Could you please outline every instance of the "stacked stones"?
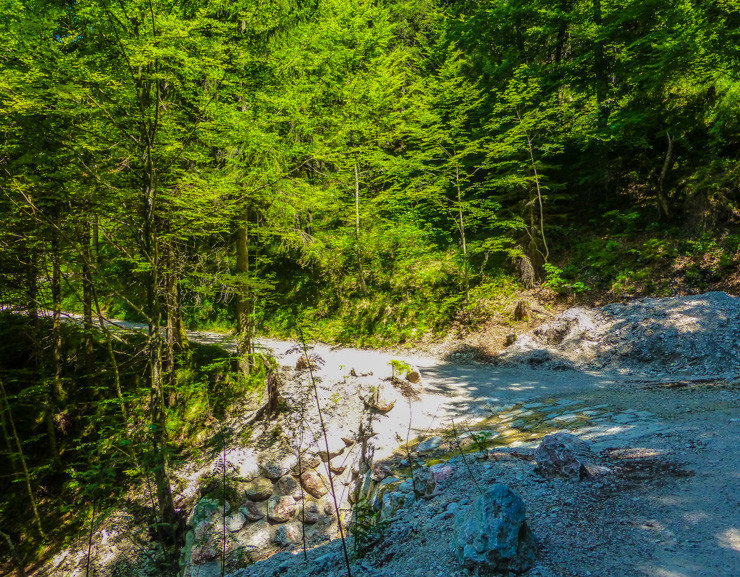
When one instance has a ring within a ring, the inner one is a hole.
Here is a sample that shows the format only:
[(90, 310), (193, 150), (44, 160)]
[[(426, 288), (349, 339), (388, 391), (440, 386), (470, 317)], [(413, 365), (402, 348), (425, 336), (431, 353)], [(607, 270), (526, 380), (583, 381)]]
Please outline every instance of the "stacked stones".
[(286, 453), (267, 455), (260, 459), (258, 469), (247, 478), (235, 480), (239, 504), (234, 506), (207, 497), (200, 500), (188, 520), (188, 531), (182, 559), (183, 577), (214, 577), (221, 574), (221, 557), (225, 554), (227, 565), (237, 569), (247, 556), (252, 559), (265, 558), (280, 549), (289, 549), (302, 544), (304, 536), (309, 546), (334, 538), (339, 533), (334, 502), (329, 492), (330, 485), (325, 471), (328, 465), (334, 474), (335, 488), (341, 501), (342, 494), (349, 492), (351, 468), (345, 466), (339, 457), (352, 451), (352, 441), (345, 441), (344, 446), (305, 457), (299, 465), (297, 455)]

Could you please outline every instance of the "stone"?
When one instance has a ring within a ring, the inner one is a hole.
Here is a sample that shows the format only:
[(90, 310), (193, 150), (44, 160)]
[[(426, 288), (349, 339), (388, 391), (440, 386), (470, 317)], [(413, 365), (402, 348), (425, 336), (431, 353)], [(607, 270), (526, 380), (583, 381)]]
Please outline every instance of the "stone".
[(421, 376), (418, 370), (414, 369), (413, 369), (406, 374), (405, 379), (411, 383), (416, 384), (418, 384), (421, 380)]
[(331, 500), (327, 499), (323, 501), (323, 511), (324, 515), (330, 516), (334, 516), (335, 512), (335, 506), (334, 504)]
[(277, 527), (273, 536), (272, 541), (275, 545), (282, 547), (288, 547), (300, 541), (301, 539), (301, 525), (297, 523), (289, 523)]
[[(221, 577), (221, 561), (209, 561), (211, 562), (200, 563), (187, 567), (183, 573), (183, 577)], [(196, 550), (195, 555), (199, 554)]]
[(512, 331), (512, 332), (508, 333), (506, 337), (505, 336), (504, 347), (508, 347), (512, 345), (516, 342), (517, 338), (517, 337), (516, 333)]
[[(305, 471), (309, 469), (315, 469), (323, 462), (319, 454), (304, 454), (302, 457), (301, 462), (296, 464), (291, 470), (291, 474), (296, 477), (298, 477), (299, 473)], [(298, 469), (300, 464), (300, 470)]]
[[(226, 461), (234, 471), (234, 476), (238, 479), (244, 481), (251, 481), (260, 475), (256, 452), (252, 449), (240, 448), (236, 448), (226, 451), (224, 457)], [(221, 462), (220, 457), (217, 462)]]
[(572, 480), (581, 480), (589, 477), (590, 475), (585, 464), (581, 459), (590, 452), (588, 445), (573, 435), (566, 433), (558, 433), (545, 436), (535, 451), (536, 471), (544, 477), (550, 479), (557, 477), (561, 477)]
[[(348, 446), (345, 442), (336, 432), (328, 429), (326, 438), (322, 438), (318, 443), (318, 450), (316, 454), (324, 464), (325, 463), (335, 458), (344, 454)], [(327, 444), (328, 446), (328, 453), (327, 450)]]
[(287, 474), (297, 465), (298, 461), (297, 455), (285, 452), (265, 456), (260, 460), (259, 465), (261, 471), (264, 477), (272, 480), (276, 480)]
[(300, 485), (296, 479), (291, 476), (287, 475), (279, 478), (275, 485), (275, 491), (277, 495), (286, 496), (291, 496), (297, 499), (300, 498), (302, 493)]
[(395, 518), (398, 512), (414, 503), (416, 500), (414, 496), (407, 493), (397, 492), (388, 492), (383, 494), (380, 516), (381, 521), (389, 521)]
[(267, 513), (267, 507), (265, 503), (259, 503), (248, 501), (244, 506), (240, 508), (240, 512), (244, 515), (245, 519), (250, 522), (255, 522), (265, 517)]
[(390, 476), (391, 474), (391, 469), (387, 464), (383, 463), (375, 463), (372, 468), (371, 479), (374, 481), (380, 481)]
[(434, 480), (437, 484), (443, 481), (448, 479), (453, 474), (455, 470), (454, 466), (447, 463), (438, 463), (428, 467), (433, 476)]
[(396, 401), (396, 397), (386, 386), (385, 388), (381, 382), (370, 395), (363, 400), (367, 407), (380, 413), (387, 413), (394, 408)]
[(380, 510), (382, 507), (382, 501), (384, 493), (389, 493), (398, 490), (401, 480), (395, 477), (387, 477), (376, 486), (374, 491), (368, 497), (368, 503), (376, 510)]
[[(332, 473), (336, 475), (342, 475), (346, 469), (346, 465), (342, 464), (335, 464), (330, 462), (329, 467)], [(348, 480), (345, 484), (349, 484)]]
[(272, 497), (268, 500), (267, 511), (267, 516), (269, 520), (279, 523), (287, 522), (294, 514), (296, 509), (296, 502), (294, 498), (290, 496), (279, 496), (277, 495)]
[(433, 472), (428, 468), (422, 468), (415, 471), (413, 477), (413, 486), (415, 494), (421, 498), (428, 499), (435, 495), (436, 483)]
[(318, 363), (312, 358), (303, 353), (299, 358), (296, 363), (295, 368), (296, 371), (304, 371), (309, 369), (309, 368), (313, 371), (317, 370), (319, 367)]
[(322, 474), (316, 471), (313, 470), (307, 471), (301, 475), (301, 482), (305, 491), (315, 498), (320, 498), (325, 495), (328, 491), (327, 487), (329, 482), (324, 479)]
[(612, 469), (608, 468), (608, 467), (591, 464), (585, 464), (589, 477), (593, 478), (607, 476), (613, 473)]
[(441, 446), (443, 442), (442, 438), (438, 436), (434, 436), (420, 443), (417, 448), (417, 451), (423, 453), (430, 452), (437, 449)]
[(246, 498), (252, 501), (263, 501), (268, 499), (272, 495), (274, 490), (272, 481), (264, 477), (260, 477), (246, 484), (245, 491)]
[(243, 547), (252, 548), (256, 550), (264, 550), (269, 546), (271, 533), (271, 525), (263, 519), (256, 522), (246, 525), (240, 532), (236, 533), (236, 538), (239, 545)]
[(321, 512), (318, 503), (313, 501), (306, 501), (301, 509), (296, 516), (298, 520), (310, 525), (317, 523), (319, 520)]
[(246, 521), (246, 517), (241, 511), (237, 511), (231, 515), (226, 518), (226, 528), (231, 532), (236, 532), (242, 529)]
[(526, 522), (524, 501), (507, 486), (502, 484), (494, 484), (472, 504), (469, 510), (457, 513), (451, 548), (462, 568), (482, 574), (500, 573), (505, 574), (511, 572), (519, 574), (525, 572), (534, 566), (538, 552), (538, 547), (534, 537)]

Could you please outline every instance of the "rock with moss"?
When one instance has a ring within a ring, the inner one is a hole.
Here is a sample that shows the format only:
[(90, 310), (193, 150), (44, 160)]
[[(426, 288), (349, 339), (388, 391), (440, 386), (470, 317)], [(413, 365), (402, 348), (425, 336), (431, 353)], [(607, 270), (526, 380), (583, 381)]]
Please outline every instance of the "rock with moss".
[(273, 494), (274, 490), (272, 481), (264, 477), (260, 477), (246, 484), (244, 490), (246, 498), (251, 501), (265, 501)]

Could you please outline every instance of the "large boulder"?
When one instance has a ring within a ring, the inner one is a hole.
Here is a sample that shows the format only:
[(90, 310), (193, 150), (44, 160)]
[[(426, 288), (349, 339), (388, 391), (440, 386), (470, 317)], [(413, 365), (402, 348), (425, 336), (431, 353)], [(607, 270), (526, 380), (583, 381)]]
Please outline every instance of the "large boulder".
[(321, 473), (311, 470), (303, 473), (300, 479), (305, 491), (315, 498), (320, 498), (328, 492), (328, 482)]
[(294, 498), (290, 496), (278, 496), (274, 496), (268, 501), (267, 514), (268, 519), (277, 523), (282, 523), (286, 522), (294, 515), (296, 508), (296, 502)]
[(537, 544), (526, 522), (524, 501), (507, 486), (502, 484), (494, 484), (471, 505), (469, 509), (457, 516), (451, 547), (462, 567), (483, 574), (492, 574), (512, 572), (523, 573), (535, 565), (538, 548)]
[(590, 452), (588, 445), (577, 437), (567, 433), (556, 433), (544, 437), (535, 452), (536, 470), (544, 477), (549, 479), (560, 477), (572, 480), (580, 480), (590, 477), (586, 461)]
[(298, 523), (289, 523), (284, 525), (278, 526), (275, 530), (272, 540), (273, 543), (281, 547), (287, 547), (300, 541), (302, 534), (302, 526)]
[(380, 517), (381, 521), (389, 521), (395, 518), (399, 511), (408, 507), (416, 501), (415, 495), (393, 490), (392, 492), (387, 492), (382, 495), (382, 503), (380, 511)]
[(418, 497), (428, 499), (435, 495), (436, 487), (436, 482), (434, 474), (429, 468), (422, 468), (415, 471), (413, 475), (413, 486), (414, 492)]
[(236, 534), (237, 541), (240, 546), (259, 551), (266, 549), (269, 545), (271, 537), (271, 527), (267, 520), (263, 519), (253, 523), (247, 524), (244, 529)]
[(303, 505), (299, 510), (296, 516), (298, 520), (305, 524), (312, 525), (318, 522), (322, 511), (321, 511), (318, 503), (313, 501), (305, 501)]
[(291, 496), (297, 499), (301, 498), (302, 492), (298, 481), (291, 476), (287, 475), (279, 478), (275, 485), (276, 494), (283, 496)]
[(298, 461), (297, 455), (283, 451), (273, 454), (265, 455), (260, 459), (259, 466), (263, 476), (272, 480), (276, 480), (287, 474), (297, 465)]
[(273, 483), (268, 478), (260, 477), (245, 485), (245, 495), (248, 500), (253, 501), (263, 501), (268, 499), (273, 494), (274, 490)]
[(267, 507), (265, 503), (258, 503), (250, 501), (247, 501), (240, 511), (248, 522), (254, 522), (264, 518), (267, 513)]

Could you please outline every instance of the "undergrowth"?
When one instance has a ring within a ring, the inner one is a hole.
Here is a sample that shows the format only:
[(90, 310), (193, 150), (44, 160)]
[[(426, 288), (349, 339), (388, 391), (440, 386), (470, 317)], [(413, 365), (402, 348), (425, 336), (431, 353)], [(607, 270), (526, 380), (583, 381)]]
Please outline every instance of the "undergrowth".
[[(26, 319), (22, 315), (2, 314), (0, 318), (0, 373), (5, 393), (0, 409), (2, 416), (2, 440), (0, 464), (0, 525), (15, 549), (13, 554), (29, 567), (43, 561), (88, 531), (91, 523), (98, 523), (114, 510), (130, 510), (134, 525), (147, 526), (155, 515), (154, 500), (145, 496), (152, 492), (152, 472), (157, 463), (149, 410), (150, 390), (144, 385), (145, 357), (140, 352), (145, 346), (145, 336), (137, 333), (118, 333), (114, 342), (115, 367), (120, 378), (121, 396), (115, 393), (114, 366), (108, 354), (102, 333), (94, 332), (94, 376), (88, 381), (85, 372), (82, 327), (71, 324), (62, 324), (61, 381), (65, 396), (49, 402), (50, 366), (33, 364), (33, 342)], [(208, 451), (206, 440), (211, 436), (213, 425), (251, 397), (257, 403), (264, 384), (264, 369), (245, 378), (237, 374), (235, 360), (219, 346), (192, 344), (178, 355), (172, 382), (165, 389), (170, 444), (166, 449), (175, 464), (187, 447), (191, 456), (198, 446)], [(23, 485), (29, 480), (45, 537), (40, 539), (34, 524), (29, 522), (31, 503)], [(53, 463), (45, 414), (51, 409), (60, 461)], [(49, 335), (51, 321), (40, 318), (38, 334)], [(29, 472), (27, 477), (22, 473), (22, 459)], [(139, 495), (132, 501), (131, 489)], [(16, 436), (22, 449), (16, 449)], [(15, 433), (10, 428), (11, 418)]]

